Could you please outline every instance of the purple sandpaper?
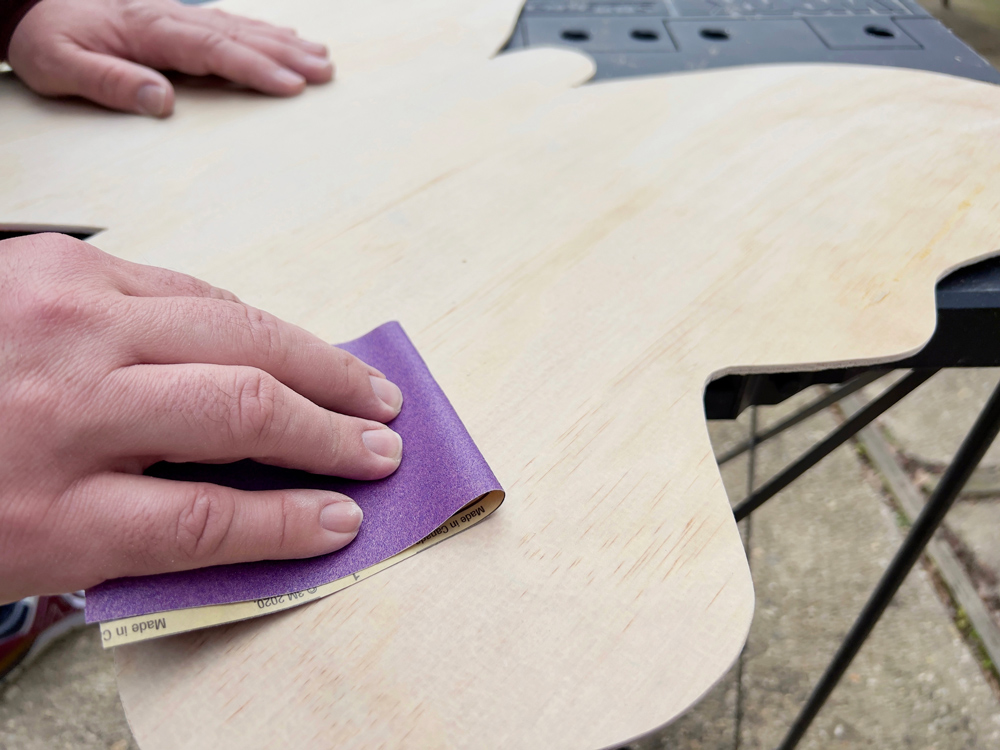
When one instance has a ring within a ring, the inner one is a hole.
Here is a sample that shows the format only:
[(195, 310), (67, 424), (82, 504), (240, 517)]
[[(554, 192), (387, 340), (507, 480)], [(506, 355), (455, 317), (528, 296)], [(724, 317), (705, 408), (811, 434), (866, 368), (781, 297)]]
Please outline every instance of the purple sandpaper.
[(356, 539), (342, 550), (317, 558), (236, 564), (176, 573), (114, 579), (86, 591), (86, 621), (97, 622), (169, 610), (258, 599), (304, 590), (331, 582), (374, 565), (421, 540), (462, 507), (487, 492), (500, 489), (500, 485), (440, 387), (399, 324), (392, 321), (356, 340), (339, 346), (385, 373), (404, 393), (404, 407), (391, 425), (403, 437), (404, 453), (399, 469), (387, 479), (370, 482), (352, 481), (262, 465), (249, 460), (223, 465), (157, 463), (147, 474), (185, 481), (207, 481), (244, 490), (291, 488), (314, 488), (338, 491), (354, 499), (364, 512), (364, 520)]

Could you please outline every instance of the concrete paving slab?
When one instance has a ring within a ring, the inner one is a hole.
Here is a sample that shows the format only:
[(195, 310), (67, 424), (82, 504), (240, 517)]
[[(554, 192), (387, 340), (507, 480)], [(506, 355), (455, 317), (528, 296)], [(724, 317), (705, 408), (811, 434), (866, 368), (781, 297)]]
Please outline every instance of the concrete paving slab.
[[(991, 465), (981, 464), (976, 469), (963, 488), (960, 497), (966, 499), (997, 498), (1000, 494), (1000, 465)], [(918, 480), (920, 489), (928, 496), (932, 493), (941, 477), (941, 473), (933, 472), (925, 472), (918, 469), (914, 478)]]
[(118, 697), (112, 655), (101, 648), (96, 627), (91, 626), (68, 636), (54, 645), (12, 682), (0, 683), (0, 750), (137, 750)]
[(953, 531), (971, 554), (972, 560), (965, 559), (967, 567), (971, 567), (970, 576), (979, 592), (995, 615), (1000, 609), (1000, 499), (990, 501), (958, 502), (947, 515), (946, 523), (949, 529)]
[(955, 506), (947, 517), (947, 522), (954, 532), (958, 532), (975, 554), (978, 560), (994, 570), (1000, 570), (1000, 500), (976, 502), (964, 502)]
[[(1000, 380), (1000, 368), (954, 369), (941, 371), (880, 418), (880, 422), (888, 431), (891, 441), (908, 456), (923, 463), (943, 467), (949, 462), (994, 388)], [(1000, 466), (1000, 441), (996, 441), (982, 461), (984, 466)], [(888, 386), (899, 375), (894, 374), (865, 389), (866, 397), (871, 398)]]

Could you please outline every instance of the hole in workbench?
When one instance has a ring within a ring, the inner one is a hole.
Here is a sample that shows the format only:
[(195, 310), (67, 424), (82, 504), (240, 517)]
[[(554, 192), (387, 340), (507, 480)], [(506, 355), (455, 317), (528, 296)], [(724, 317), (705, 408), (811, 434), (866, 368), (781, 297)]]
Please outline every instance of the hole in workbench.
[(656, 31), (649, 29), (633, 29), (630, 35), (632, 39), (645, 42), (650, 41), (655, 41), (659, 39), (659, 35)]
[(699, 33), (702, 38), (713, 41), (724, 41), (729, 39), (730, 35), (726, 30), (717, 28), (703, 28)]
[(880, 26), (869, 25), (864, 28), (865, 33), (871, 36), (881, 38), (892, 38), (896, 35), (890, 30)]
[(574, 29), (570, 29), (562, 31), (561, 36), (564, 40), (575, 42), (584, 42), (590, 40), (590, 33), (584, 30)]

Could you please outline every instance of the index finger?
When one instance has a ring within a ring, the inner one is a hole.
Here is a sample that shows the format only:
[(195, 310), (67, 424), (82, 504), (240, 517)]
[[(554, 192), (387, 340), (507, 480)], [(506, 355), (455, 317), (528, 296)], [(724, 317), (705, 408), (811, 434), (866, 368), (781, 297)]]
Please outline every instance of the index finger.
[(178, 297), (135, 297), (126, 300), (123, 318), (131, 328), (127, 339), (131, 341), (128, 364), (180, 364), (195, 363), (253, 367), (262, 370), (320, 406), (342, 414), (385, 422), (399, 414), (403, 399), (401, 391), (377, 369), (300, 328), (266, 312), (234, 300), (182, 296)]
[(107, 256), (111, 266), (115, 285), (119, 291), (129, 296), (142, 297), (204, 297), (239, 302), (238, 297), (230, 291), (216, 287), (207, 282), (190, 275), (159, 267), (135, 263), (112, 256)]

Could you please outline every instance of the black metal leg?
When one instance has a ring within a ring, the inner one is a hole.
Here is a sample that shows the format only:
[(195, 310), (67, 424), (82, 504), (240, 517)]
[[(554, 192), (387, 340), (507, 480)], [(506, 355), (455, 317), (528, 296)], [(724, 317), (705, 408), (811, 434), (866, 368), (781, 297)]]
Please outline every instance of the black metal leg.
[(998, 384), (932, 495), (917, 519), (856, 621), (780, 746), (778, 750), (793, 750), (858, 652), (885, 609), (921, 554), (961, 490), (1000, 431), (1000, 384)]
[[(741, 743), (745, 704), (744, 681), (744, 671), (746, 660), (746, 648), (745, 645), (737, 660), (735, 683), (736, 687), (736, 706), (733, 739), (733, 750), (738, 750)], [(756, 483), (756, 456), (758, 421), (758, 406), (750, 406), (749, 447), (747, 466), (746, 489), (747, 496), (752, 494)], [(752, 565), (752, 557), (750, 553), (753, 542), (753, 519), (749, 516), (744, 524), (743, 531), (745, 548), (748, 566)]]
[(823, 440), (808, 451), (791, 465), (770, 480), (734, 508), (734, 515), (737, 521), (741, 521), (766, 501), (782, 490), (879, 416), (911, 392), (938, 371), (932, 369), (912, 371), (859, 411)]
[[(892, 370), (886, 369), (878, 369), (858, 376), (845, 383), (828, 394), (810, 403), (799, 411), (757, 435), (754, 444), (759, 445), (763, 442), (800, 423), (811, 416), (836, 403), (845, 397), (876, 381)], [(735, 458), (750, 449), (751, 442), (747, 440), (716, 457), (717, 462), (720, 466)]]

